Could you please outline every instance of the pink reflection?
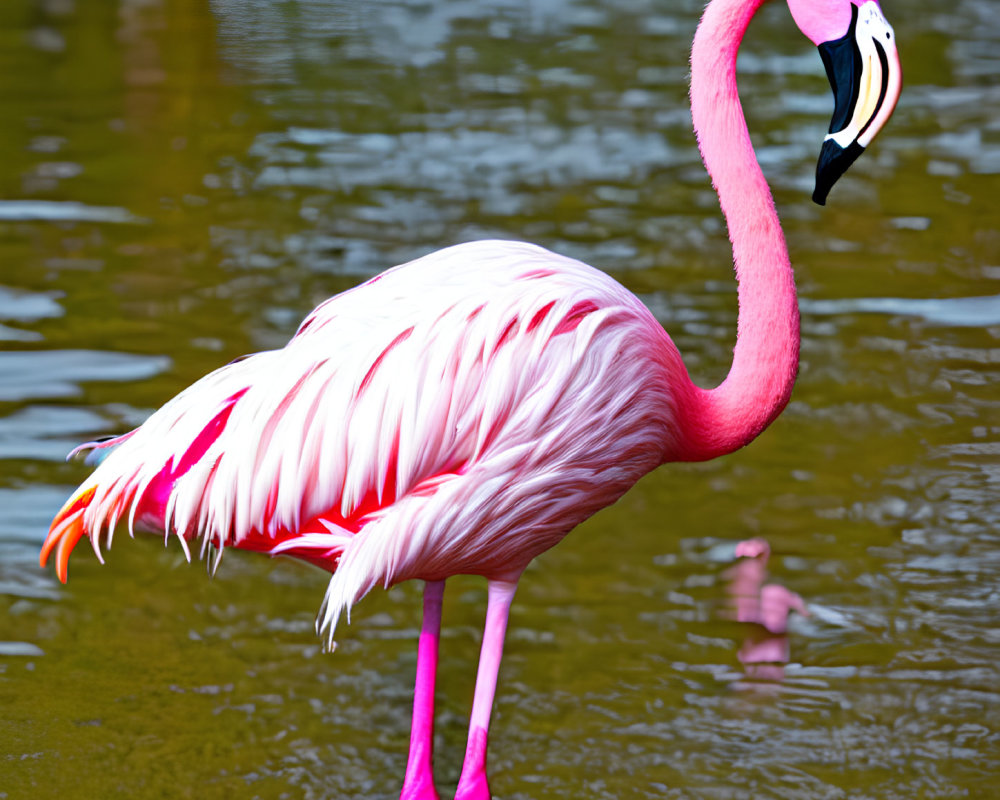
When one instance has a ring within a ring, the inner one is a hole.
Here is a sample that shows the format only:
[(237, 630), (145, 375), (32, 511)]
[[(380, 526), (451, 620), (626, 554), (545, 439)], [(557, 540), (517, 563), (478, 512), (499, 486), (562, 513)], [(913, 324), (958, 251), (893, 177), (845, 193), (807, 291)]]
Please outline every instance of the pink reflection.
[(739, 562), (725, 574), (729, 581), (727, 588), (733, 602), (733, 618), (748, 625), (749, 630), (737, 656), (745, 668), (747, 677), (764, 680), (781, 681), (784, 677), (783, 665), (789, 661), (789, 643), (787, 635), (787, 622), (790, 612), (796, 611), (804, 616), (809, 615), (804, 602), (799, 595), (778, 584), (765, 584), (770, 547), (763, 538), (753, 538), (739, 543), (734, 551)]

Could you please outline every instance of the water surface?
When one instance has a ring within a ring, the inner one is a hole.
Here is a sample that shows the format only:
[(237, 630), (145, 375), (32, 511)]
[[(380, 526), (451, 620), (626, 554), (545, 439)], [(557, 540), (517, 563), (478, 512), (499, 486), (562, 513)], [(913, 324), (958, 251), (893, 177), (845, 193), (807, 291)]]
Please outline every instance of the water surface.
[[(420, 587), (375, 592), (358, 607), (334, 657), (324, 655), (311, 628), (326, 579), (305, 565), (231, 552), (212, 581), (174, 545), (119, 536), (104, 568), (81, 546), (65, 588), (36, 561), (50, 518), (87, 470), (62, 458), (78, 441), (128, 429), (197, 377), (240, 354), (283, 344), (315, 303), (394, 264), (455, 242), (487, 236), (528, 239), (605, 268), (649, 303), (705, 386), (725, 375), (735, 333), (735, 293), (725, 232), (695, 148), (686, 105), (687, 55), (700, 1), (547, 0), (543, 2), (254, 2), (7, 0), (0, 16), (0, 426), (0, 797), (393, 798), (404, 772)], [(780, 208), (800, 288), (803, 334), (801, 374), (788, 411), (751, 447), (712, 464), (664, 467), (531, 566), (514, 605), (490, 751), (492, 785), (498, 798), (990, 798), (1000, 771), (1000, 504), (1000, 232), (997, 227), (1000, 156), (1000, 19), (991, 0), (886, 2), (906, 72), (904, 97), (889, 127), (819, 209), (808, 201), (816, 154), (830, 115), (830, 96), (816, 51), (797, 34), (783, 3), (770, 3), (751, 27), (741, 59), (741, 86), (756, 147)], [(737, 542), (754, 535), (771, 542), (770, 579), (803, 596), (811, 615), (791, 617), (788, 663), (766, 672), (739, 660), (745, 641), (761, 632), (728, 618), (726, 585)], [(458, 779), (485, 600), (482, 580), (449, 583), (439, 689), (438, 782), (447, 796)]]

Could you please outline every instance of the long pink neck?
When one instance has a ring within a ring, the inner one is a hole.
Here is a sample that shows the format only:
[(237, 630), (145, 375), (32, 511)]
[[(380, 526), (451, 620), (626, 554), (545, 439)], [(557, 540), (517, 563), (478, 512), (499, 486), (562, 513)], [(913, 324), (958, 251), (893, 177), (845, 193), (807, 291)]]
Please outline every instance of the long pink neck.
[(733, 247), (739, 306), (737, 338), (731, 370), (721, 385), (708, 391), (691, 385), (688, 397), (681, 399), (680, 418), (683, 439), (679, 459), (702, 460), (731, 452), (752, 441), (781, 411), (788, 402), (798, 367), (799, 317), (793, 276), (787, 249), (771, 193), (757, 162), (738, 96), (736, 80), (736, 53), (751, 18), (764, 0), (713, 0), (708, 6), (696, 34), (692, 51), (691, 103), (694, 125), (703, 160), (716, 188)]

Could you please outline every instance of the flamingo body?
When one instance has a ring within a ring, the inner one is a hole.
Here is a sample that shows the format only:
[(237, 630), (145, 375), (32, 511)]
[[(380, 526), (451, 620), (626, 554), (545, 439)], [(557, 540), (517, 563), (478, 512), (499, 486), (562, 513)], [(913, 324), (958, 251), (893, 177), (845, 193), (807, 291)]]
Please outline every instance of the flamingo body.
[(94, 541), (124, 516), (148, 529), (211, 544), (303, 557), (333, 572), (323, 622), (332, 637), (337, 615), (371, 588), (414, 578), (437, 580), (460, 573), (499, 577), (518, 575), (532, 558), (557, 543), (575, 525), (621, 496), (641, 476), (675, 454), (674, 400), (687, 374), (667, 334), (638, 299), (603, 272), (533, 245), (502, 241), (481, 241), (450, 247), (388, 271), (323, 303), (306, 318), (286, 347), (242, 358), (208, 375), (174, 398), (118, 444), (77, 493), (90, 496), (80, 522)]

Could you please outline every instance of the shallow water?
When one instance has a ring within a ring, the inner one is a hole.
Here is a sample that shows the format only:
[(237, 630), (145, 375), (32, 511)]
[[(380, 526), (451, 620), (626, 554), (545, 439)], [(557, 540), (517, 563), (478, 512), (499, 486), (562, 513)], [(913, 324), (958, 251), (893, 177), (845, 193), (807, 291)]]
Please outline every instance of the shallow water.
[[(311, 629), (326, 579), (307, 566), (231, 552), (212, 581), (175, 546), (120, 536), (104, 568), (81, 546), (65, 588), (36, 559), (48, 522), (87, 468), (62, 458), (79, 440), (129, 429), (196, 377), (244, 352), (282, 345), (314, 303), (391, 265), (456, 241), (487, 236), (526, 238), (606, 268), (649, 303), (706, 386), (724, 375), (733, 344), (735, 300), (723, 227), (690, 134), (684, 82), (700, 1), (390, 2), (251, 2), (7, 0), (0, 20), (0, 402), (0, 797), (394, 797), (404, 772), (420, 587), (406, 585), (365, 598), (328, 657)], [(741, 86), (755, 142), (781, 211), (800, 288), (803, 334), (801, 375), (787, 412), (747, 450), (706, 465), (664, 467), (537, 561), (524, 577), (514, 607), (489, 753), (493, 789), (499, 798), (837, 798), (992, 797), (1000, 768), (1000, 504), (1000, 235), (997, 225), (1000, 160), (1000, 19), (991, 0), (886, 2), (906, 72), (905, 94), (889, 127), (819, 209), (808, 201), (816, 154), (831, 111), (820, 59), (775, 2), (753, 24), (741, 58)], [(484, 582), (466, 577), (448, 583), (438, 702), (438, 783), (448, 796), (458, 778), (485, 599)], [(727, 617), (727, 585), (736, 543), (755, 535), (771, 542), (770, 578), (803, 596), (810, 616), (791, 616), (788, 664), (742, 664), (737, 654), (759, 631)]]

